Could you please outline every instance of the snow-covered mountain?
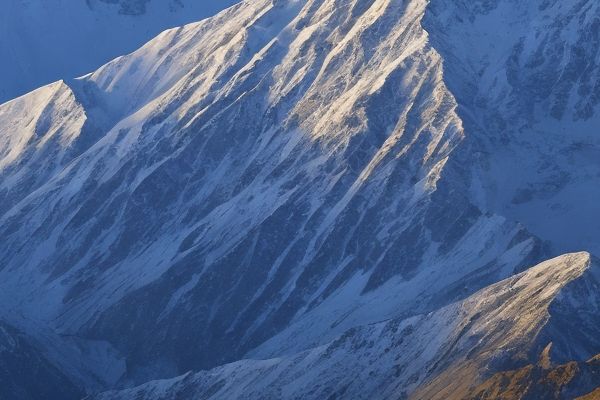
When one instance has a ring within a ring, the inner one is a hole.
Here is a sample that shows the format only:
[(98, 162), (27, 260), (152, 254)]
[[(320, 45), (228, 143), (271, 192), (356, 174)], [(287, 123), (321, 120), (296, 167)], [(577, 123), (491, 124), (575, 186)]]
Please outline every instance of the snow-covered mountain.
[[(551, 341), (549, 357), (557, 362), (583, 362), (600, 352), (597, 262), (586, 252), (542, 261), (575, 249), (598, 254), (600, 205), (592, 200), (599, 186), (598, 137), (594, 129), (600, 125), (593, 82), (597, 73), (599, 6), (591, 0), (577, 2), (496, 0), (254, 0), (242, 2), (206, 20), (164, 32), (135, 52), (114, 60), (88, 75), (51, 84), (0, 106), (0, 312), (7, 323), (28, 335), (36, 350), (79, 389), (91, 393), (114, 388), (100, 398), (211, 398), (374, 398), (462, 398), (499, 372), (534, 363)], [(125, 392), (123, 387), (169, 377)]]
[(234, 0), (48, 0), (3, 0), (0, 4), (0, 74), (0, 104), (48, 83), (61, 79), (73, 78), (88, 73), (117, 56), (133, 51), (164, 30), (208, 17), (233, 4)]

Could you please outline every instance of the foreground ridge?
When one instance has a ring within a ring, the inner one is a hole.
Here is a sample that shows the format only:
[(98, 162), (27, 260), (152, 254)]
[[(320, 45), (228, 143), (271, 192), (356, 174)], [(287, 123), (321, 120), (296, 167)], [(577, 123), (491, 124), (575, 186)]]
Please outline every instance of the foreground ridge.
[[(215, 399), (290, 398), (315, 399), (350, 396), (356, 399), (378, 398), (451, 399), (482, 398), (488, 387), (501, 376), (512, 376), (510, 372), (495, 375), (480, 386), (476, 386), (495, 371), (535, 360), (548, 343), (554, 343), (549, 353), (558, 359), (574, 355), (580, 360), (589, 359), (591, 350), (598, 347), (599, 314), (578, 329), (581, 338), (570, 337), (565, 341), (565, 333), (557, 328), (577, 321), (572, 312), (583, 314), (597, 311), (600, 303), (597, 292), (600, 282), (600, 266), (592, 262), (589, 253), (576, 253), (562, 256), (542, 263), (520, 274), (481, 290), (463, 301), (447, 306), (433, 313), (402, 320), (393, 320), (350, 330), (327, 345), (291, 356), (263, 361), (245, 360), (206, 371), (188, 374), (172, 380), (154, 382), (120, 392), (109, 392), (92, 398), (101, 400), (134, 398), (142, 400), (163, 400), (179, 398)], [(600, 385), (600, 377), (595, 373), (593, 360), (584, 367), (592, 369), (581, 378), (586, 384), (569, 393), (585, 393)], [(530, 367), (522, 367), (524, 371), (530, 372)]]

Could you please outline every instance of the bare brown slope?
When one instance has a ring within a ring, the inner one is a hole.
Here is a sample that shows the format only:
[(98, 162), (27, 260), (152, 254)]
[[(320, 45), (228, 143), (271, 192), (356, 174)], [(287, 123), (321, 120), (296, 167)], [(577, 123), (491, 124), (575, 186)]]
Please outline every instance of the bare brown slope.
[(600, 399), (600, 355), (586, 362), (577, 362), (573, 361), (563, 364), (549, 367), (542, 362), (535, 365), (530, 364), (515, 370), (496, 373), (489, 379), (474, 389), (471, 394), (466, 397), (471, 400), (497, 400), (572, 399), (585, 400)]

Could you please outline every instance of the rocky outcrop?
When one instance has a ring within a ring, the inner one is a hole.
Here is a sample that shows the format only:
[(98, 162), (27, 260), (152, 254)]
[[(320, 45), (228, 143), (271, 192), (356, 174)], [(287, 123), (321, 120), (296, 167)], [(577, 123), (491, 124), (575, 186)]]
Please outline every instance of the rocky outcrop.
[(600, 363), (597, 356), (585, 362), (578, 362), (574, 361), (559, 365), (530, 364), (516, 370), (499, 372), (473, 390), (469, 398), (475, 400), (497, 399), (501, 400), (552, 399), (566, 399), (589, 400), (597, 398), (600, 385)]

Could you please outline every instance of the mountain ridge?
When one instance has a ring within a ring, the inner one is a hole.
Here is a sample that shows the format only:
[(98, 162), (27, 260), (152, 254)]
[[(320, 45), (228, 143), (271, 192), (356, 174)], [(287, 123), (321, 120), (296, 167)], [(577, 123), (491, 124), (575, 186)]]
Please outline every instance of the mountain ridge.
[(0, 104), (58, 79), (70, 79), (86, 74), (117, 56), (133, 51), (165, 29), (196, 21), (210, 16), (234, 4), (235, 0), (221, 0), (213, 2), (197, 2), (184, 0), (83, 0), (74, 2), (65, 0), (6, 0), (0, 6), (0, 57), (10, 61), (3, 64), (0, 69), (3, 79), (0, 85)]
[[(588, 252), (563, 256), (547, 261), (520, 274), (486, 288), (463, 301), (443, 308), (431, 314), (413, 317), (403, 321), (392, 320), (350, 330), (329, 344), (292, 356), (267, 360), (243, 360), (207, 371), (187, 374), (176, 379), (148, 383), (136, 388), (102, 394), (92, 398), (101, 400), (128, 398), (168, 400), (183, 396), (187, 398), (302, 398), (306, 399), (343, 396), (349, 394), (354, 398), (388, 398), (443, 399), (466, 398), (471, 391), (477, 392), (478, 374), (483, 376), (505, 365), (537, 357), (539, 346), (547, 346), (546, 338), (536, 333), (547, 323), (552, 304), (564, 293), (573, 291), (572, 284), (582, 280), (598, 286), (598, 265), (593, 264)], [(587, 294), (576, 291), (579, 300), (587, 300)], [(555, 282), (553, 287), (546, 286), (550, 278)]]

